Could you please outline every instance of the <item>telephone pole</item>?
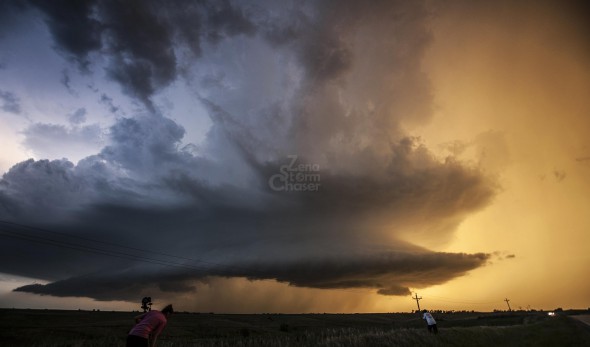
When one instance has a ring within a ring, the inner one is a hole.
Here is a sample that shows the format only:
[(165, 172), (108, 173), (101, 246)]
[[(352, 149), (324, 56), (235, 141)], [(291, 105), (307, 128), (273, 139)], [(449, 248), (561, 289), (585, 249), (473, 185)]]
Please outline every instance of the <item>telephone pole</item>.
[(512, 311), (510, 306), (509, 303), (510, 300), (506, 298), (505, 299), (504, 301), (507, 303), (509, 310), (510, 311)]
[(419, 300), (423, 299), (421, 298), (423, 297), (418, 297), (417, 292), (415, 293), (415, 297), (412, 297), (412, 299), (416, 300), (417, 305), (418, 309), (418, 313), (419, 312), (421, 311), (419, 303)]

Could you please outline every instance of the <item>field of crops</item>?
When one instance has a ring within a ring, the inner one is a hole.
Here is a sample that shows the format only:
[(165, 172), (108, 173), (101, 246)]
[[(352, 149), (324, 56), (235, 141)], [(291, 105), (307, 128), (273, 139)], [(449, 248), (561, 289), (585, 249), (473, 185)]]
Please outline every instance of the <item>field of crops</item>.
[[(241, 315), (180, 313), (173, 315), (159, 341), (158, 346), (167, 347), (208, 346), (372, 346), (590, 346), (590, 330), (566, 316), (549, 317), (541, 313), (460, 313), (435, 315), (438, 321), (439, 335), (428, 334), (423, 321), (414, 314), (302, 314), (298, 315), (276, 314)], [(49, 346), (54, 347), (81, 346), (124, 346), (126, 334), (131, 327), (133, 318), (138, 313), (124, 312), (105, 312), (1, 309), (0, 314), (0, 340), (3, 346)]]

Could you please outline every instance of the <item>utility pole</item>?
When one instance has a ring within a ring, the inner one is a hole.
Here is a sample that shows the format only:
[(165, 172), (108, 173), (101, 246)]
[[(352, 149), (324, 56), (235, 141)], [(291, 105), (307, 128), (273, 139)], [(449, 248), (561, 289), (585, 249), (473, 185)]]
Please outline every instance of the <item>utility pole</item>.
[(417, 292), (415, 293), (415, 297), (412, 297), (412, 299), (416, 300), (417, 305), (418, 309), (418, 313), (419, 312), (421, 311), (419, 303), (419, 300), (423, 299), (421, 298), (423, 297), (418, 297)]
[(507, 303), (509, 310), (510, 311), (512, 311), (510, 306), (509, 303), (510, 300), (506, 298), (505, 299), (504, 301)]

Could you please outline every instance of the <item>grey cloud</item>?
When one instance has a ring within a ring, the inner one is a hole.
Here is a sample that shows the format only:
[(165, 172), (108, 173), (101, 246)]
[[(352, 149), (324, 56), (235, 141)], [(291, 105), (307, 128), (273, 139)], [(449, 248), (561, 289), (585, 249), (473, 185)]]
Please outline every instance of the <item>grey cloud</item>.
[(95, 83), (88, 83), (87, 86), (87, 88), (94, 92), (94, 93), (98, 93), (99, 91), (99, 89), (93, 84)]
[(9, 195), (6, 191), (6, 186), (7, 184), (3, 179), (0, 183), (1, 190), (0, 191), (0, 213), (5, 216), (9, 215), (18, 217), (21, 213), (21, 206), (20, 202), (13, 198), (9, 196)]
[(148, 107), (152, 107), (150, 97), (158, 90), (168, 85), (177, 78), (178, 70), (178, 60), (176, 48), (181, 44), (188, 47), (196, 56), (201, 53), (200, 42), (206, 37), (209, 41), (216, 42), (224, 37), (242, 34), (252, 34), (256, 29), (244, 15), (228, 1), (222, 2), (183, 2), (135, 1), (127, 2), (90, 0), (77, 2), (74, 6), (68, 2), (29, 1), (45, 13), (47, 24), (59, 49), (74, 59), (83, 70), (88, 69), (91, 63), (89, 55), (94, 52), (105, 53), (109, 60), (107, 71), (110, 77), (119, 83), (126, 93), (144, 102)]
[[(251, 143), (257, 143), (275, 150), (260, 150), (259, 158), (298, 153), (312, 162), (337, 170), (374, 172), (382, 170), (379, 163), (386, 163), (396, 142), (406, 136), (403, 126), (416, 124), (426, 120), (431, 116), (432, 95), (430, 84), (419, 63), (430, 39), (427, 23), (428, 12), (421, 3), (372, 2), (368, 4), (352, 2), (340, 2), (338, 6), (320, 2), (317, 7), (296, 11), (272, 8), (269, 13), (279, 13), (276, 18), (260, 16), (257, 20), (260, 35), (266, 39), (271, 48), (263, 47), (257, 42), (232, 46), (228, 45), (206, 66), (213, 71), (221, 71), (226, 87), (218, 83), (214, 89), (203, 83), (207, 100), (216, 105), (217, 114), (225, 113), (224, 121), (232, 121), (225, 129), (230, 137), (244, 139), (246, 132)], [(232, 48), (241, 50), (243, 56), (252, 55), (258, 59), (247, 61), (232, 57)], [(289, 32), (283, 42), (270, 36), (273, 32)], [(272, 56), (254, 54), (268, 51)], [(205, 52), (202, 60), (210, 59)], [(247, 71), (259, 71), (258, 76)], [(265, 69), (260, 68), (259, 64), (265, 64)], [(268, 76), (279, 76), (274, 80)]]
[[(247, 6), (235, 7), (231, 4), (160, 3), (144, 2), (133, 8), (118, 8), (122, 3), (97, 2), (103, 48), (112, 64), (108, 70), (130, 93), (149, 104), (149, 96), (175, 79), (181, 64), (177, 50), (188, 49), (204, 64), (184, 71), (199, 82), (193, 87), (213, 123), (199, 154), (190, 153), (182, 143), (185, 129), (153, 108), (132, 117), (118, 118), (108, 133), (108, 145), (75, 165), (65, 161), (28, 161), (16, 165), (3, 178), (0, 185), (0, 217), (21, 221), (36, 220), (39, 226), (144, 249), (154, 249), (205, 262), (175, 261), (199, 268), (165, 267), (95, 254), (81, 256), (74, 250), (60, 253), (16, 239), (1, 246), (0, 258), (15, 256), (18, 247), (37, 252), (34, 258), (15, 263), (0, 261), (0, 271), (46, 279), (51, 284), (22, 287), (18, 290), (60, 296), (88, 296), (103, 300), (136, 298), (146, 287), (184, 292), (193, 290), (190, 282), (214, 276), (275, 280), (306, 288), (371, 288), (385, 295), (406, 295), (409, 289), (441, 284), (486, 264), (489, 254), (436, 253), (403, 241), (413, 238), (439, 245), (447, 241), (464, 217), (488, 205), (495, 195), (495, 183), (477, 168), (466, 166), (451, 156), (445, 160), (437, 159), (417, 137), (410, 136), (403, 125), (425, 122), (431, 115), (432, 96), (428, 79), (421, 71), (420, 61), (429, 41), (426, 9), (420, 3), (383, 1), (364, 4), (359, 2), (311, 3), (291, 16), (282, 9), (254, 12)], [(298, 154), (300, 163), (320, 165), (321, 189), (317, 192), (277, 192), (269, 188), (268, 180), (286, 164), (286, 154)], [(215, 13), (215, 17), (179, 15), (183, 12)], [(190, 45), (176, 45), (188, 37), (199, 37)], [(112, 108), (112, 100), (104, 95), (103, 102)], [(42, 258), (43, 270), (36, 266)]]
[(240, 34), (252, 35), (257, 31), (256, 27), (248, 18), (241, 9), (232, 6), (229, 0), (221, 0), (223, 1), (213, 2), (206, 4), (207, 9), (207, 19), (208, 29), (206, 33), (208, 40), (214, 43), (218, 42), (226, 36), (232, 36)]
[(101, 148), (104, 143), (104, 131), (98, 124), (80, 125), (85, 119), (85, 109), (79, 109), (68, 117), (72, 125), (68, 127), (56, 124), (34, 123), (21, 132), (26, 136), (22, 144), (42, 157), (57, 158), (72, 158), (87, 155), (88, 151), (92, 152)]
[(178, 145), (185, 133), (184, 129), (172, 120), (159, 116), (146, 115), (145, 118), (122, 118), (110, 128), (110, 138), (113, 144), (106, 147), (101, 151), (100, 156), (110, 162), (139, 174), (145, 170), (148, 175), (152, 175), (160, 167), (165, 168), (174, 163), (182, 163), (183, 152), (178, 151)]
[(225, 77), (223, 72), (220, 72), (216, 73), (212, 73), (204, 75), (199, 83), (207, 89), (219, 88), (226, 89), (230, 87), (224, 82)]
[[(345, 288), (358, 287), (379, 288), (381, 292), (390, 294), (394, 288), (406, 288), (406, 291), (401, 291), (397, 295), (406, 295), (408, 287), (421, 287), (443, 283), (468, 271), (484, 264), (488, 256), (484, 254), (451, 254), (428, 252), (374, 252), (369, 255), (362, 255), (348, 254), (346, 258), (308, 259), (300, 259), (295, 262), (262, 263), (253, 267), (253, 274), (238, 269), (233, 275), (238, 275), (250, 278), (270, 278), (297, 286), (319, 288)], [(264, 275), (265, 272), (272, 275)]]
[[(119, 107), (115, 106), (113, 102), (113, 99), (107, 95), (103, 93), (99, 101), (102, 104), (108, 107), (109, 112), (113, 113), (117, 113), (118, 110), (119, 112)], [(99, 91), (97, 90), (96, 90), (97, 92)]]
[(21, 111), (20, 102), (19, 98), (13, 93), (12, 92), (0, 90), (0, 99), (2, 102), (2, 109), (6, 112), (8, 112), (16, 114), (20, 114)]
[[(152, 133), (169, 132), (161, 139), (153, 138), (138, 120), (120, 120), (111, 133), (115, 145), (123, 148), (107, 150), (94, 158), (87, 158), (76, 167), (66, 162), (29, 161), (14, 167), (3, 179), (11, 196), (30, 197), (28, 205), (55, 216), (55, 210), (87, 206), (73, 216), (77, 222), (57, 227), (62, 230), (91, 230), (90, 237), (109, 240), (125, 238), (124, 244), (133, 244), (141, 248), (153, 248), (152, 241), (156, 240), (159, 249), (173, 249), (174, 254), (191, 257), (196, 253), (221, 266), (196, 263), (205, 268), (198, 270), (175, 270), (171, 272), (186, 281), (213, 276), (276, 280), (298, 286), (316, 288), (374, 288), (386, 295), (406, 293), (409, 287), (421, 287), (443, 283), (485, 263), (488, 258), (485, 254), (448, 254), (431, 252), (397, 240), (393, 249), (378, 244), (391, 244), (391, 233), (398, 234), (398, 229), (416, 228), (422, 223), (433, 226), (446, 219), (454, 219), (483, 206), (493, 194), (483, 179), (455, 164), (443, 165), (412, 173), (409, 177), (392, 175), (387, 181), (357, 179), (350, 177), (322, 175), (322, 194), (279, 194), (262, 185), (260, 193), (230, 185), (217, 186), (196, 177), (188, 168), (198, 169), (207, 162), (195, 161), (174, 147), (181, 135), (181, 130), (165, 119)], [(27, 286), (18, 290), (61, 296), (87, 296), (103, 299), (128, 299), (148, 284), (167, 285), (167, 272), (149, 270), (142, 280), (132, 276), (115, 274), (93, 278), (73, 276), (70, 280), (61, 280), (55, 275), (50, 276), (54, 283), (46, 286)], [(271, 172), (278, 172), (278, 163), (258, 165), (255, 170), (264, 184)], [(163, 210), (157, 205), (166, 195), (184, 207)], [(106, 267), (94, 256), (90, 256), (83, 272)], [(66, 254), (44, 260), (47, 267), (66, 261)], [(134, 162), (130, 156), (160, 158), (157, 162)], [(132, 272), (137, 265), (127, 262), (117, 268)], [(18, 265), (21, 271), (32, 271), (33, 266), (25, 262)], [(122, 165), (127, 177), (119, 179), (115, 170)], [(145, 125), (156, 122), (157, 118), (139, 118)], [(92, 201), (111, 201), (110, 205), (95, 205)], [(101, 285), (87, 285), (94, 281), (104, 281)], [(154, 176), (165, 177), (164, 181), (153, 180)], [(451, 228), (436, 233), (445, 234), (452, 232)], [(184, 239), (182, 245), (177, 244), (177, 239)], [(161, 236), (161, 230), (166, 230), (166, 237)], [(107, 287), (114, 290), (95, 290)], [(401, 151), (408, 157), (412, 153)]]
[(96, 1), (92, 0), (85, 0), (73, 2), (65, 1), (50, 2), (31, 0), (30, 2), (43, 11), (46, 15), (47, 24), (56, 42), (58, 48), (71, 55), (77, 62), (80, 68), (87, 69), (89, 63), (88, 56), (91, 52), (101, 48), (101, 36), (103, 27), (99, 21), (94, 19), (93, 12)]
[[(272, 8), (258, 19), (259, 30), (263, 37), (275, 47), (287, 46), (294, 49), (296, 56), (306, 71), (308, 78), (316, 83), (336, 78), (349, 69), (352, 63), (352, 51), (347, 39), (347, 34), (353, 32), (353, 28), (357, 25), (357, 18), (350, 13), (357, 10), (357, 16), (365, 10), (367, 6), (357, 6), (353, 9), (354, 3), (347, 1), (342, 2), (337, 6), (330, 6), (328, 1), (318, 2), (317, 8), (310, 9), (305, 6), (297, 6), (289, 2), (282, 8)], [(284, 15), (276, 15), (280, 12)]]
[[(32, 159), (14, 165), (8, 172), (3, 175), (1, 188), (5, 201), (10, 204), (18, 206), (18, 210), (26, 213), (27, 210), (36, 211), (55, 211), (54, 204), (57, 200), (66, 202), (66, 207), (71, 206), (67, 202), (80, 195), (80, 190), (85, 188), (79, 177), (73, 174), (73, 164), (66, 160), (56, 160), (52, 161), (46, 160), (35, 161)], [(1, 211), (5, 214), (10, 211)]]
[[(360, 2), (356, 1), (341, 1), (336, 5), (329, 1), (320, 1), (314, 9), (307, 9), (303, 6), (296, 6), (279, 9), (272, 9), (266, 18), (260, 19), (260, 26), (265, 38), (275, 45), (290, 45), (295, 51), (311, 82), (317, 85), (326, 80), (330, 81), (350, 71), (365, 55), (371, 59), (373, 64), (385, 65), (412, 75), (407, 81), (416, 80), (417, 64), (412, 58), (420, 55), (430, 37), (425, 25), (428, 14), (426, 7), (420, 3), (408, 3), (385, 1)], [(368, 47), (361, 47), (364, 43), (357, 40), (367, 34)], [(272, 17), (273, 13), (285, 11), (284, 15)], [(419, 85), (414, 86), (406, 84), (406, 88), (413, 89)], [(369, 74), (367, 78), (380, 77)], [(371, 82), (384, 86), (377, 80)]]
[[(164, 186), (159, 180), (168, 175), (174, 170), (182, 170), (190, 173), (193, 157), (189, 153), (178, 149), (179, 142), (184, 133), (184, 129), (170, 119), (155, 115), (146, 115), (133, 118), (121, 118), (111, 127), (106, 135), (110, 144), (94, 155), (84, 158), (76, 165), (66, 160), (29, 160), (15, 165), (4, 175), (2, 182), (6, 193), (27, 207), (38, 204), (44, 208), (30, 210), (50, 218), (56, 215), (55, 211), (66, 210), (92, 199), (102, 200), (101, 196), (124, 204), (134, 201), (136, 196), (153, 194), (158, 202), (166, 195), (157, 187)], [(35, 123), (25, 130), (25, 144), (34, 151), (64, 153), (63, 145), (67, 143), (72, 150), (79, 149), (90, 140), (100, 141), (104, 131), (95, 125), (67, 127), (53, 124)], [(70, 192), (65, 196), (61, 196), (60, 192)], [(49, 176), (45, 181), (44, 175)], [(72, 186), (66, 187), (70, 182)]]
[[(37, 284), (28, 285), (14, 289), (17, 292), (26, 292), (44, 295), (49, 295), (66, 297), (71, 296), (80, 296), (91, 297), (100, 300), (112, 300), (116, 298), (124, 300), (135, 301), (137, 298), (131, 293), (140, 293), (147, 287), (157, 279), (153, 277), (143, 278), (123, 273), (118, 274), (122, 277), (98, 276), (90, 276), (78, 278), (72, 278), (45, 285)], [(126, 277), (134, 280), (133, 282), (121, 283), (121, 279)]]
[(110, 75), (123, 86), (124, 90), (144, 101), (158, 89), (169, 84), (176, 76), (176, 59), (173, 49), (171, 28), (163, 22), (154, 6), (146, 6), (145, 2), (137, 1), (132, 3), (110, 2), (104, 2), (101, 7), (107, 29), (106, 44), (110, 47), (113, 61), (108, 69)]
[(86, 296), (101, 300), (136, 299), (137, 293), (157, 283), (160, 290), (170, 292), (195, 292), (194, 280), (206, 281), (208, 276), (231, 277), (245, 277), (251, 280), (262, 279), (274, 279), (294, 286), (325, 289), (356, 288), (376, 288), (381, 295), (409, 295), (409, 287), (419, 288), (443, 283), (484, 264), (489, 256), (485, 254), (459, 254), (425, 252), (418, 253), (394, 252), (372, 254), (368, 256), (337, 258), (301, 259), (295, 262), (262, 263), (252, 264), (244, 263), (217, 268), (213, 266), (209, 269), (197, 270), (191, 272), (171, 271), (161, 274), (136, 274), (130, 270), (119, 273), (83, 276), (58, 281), (45, 285), (36, 284), (19, 287), (15, 291), (57, 296)]
[(75, 96), (77, 96), (77, 95), (76, 91), (72, 88), (71, 83), (71, 79), (69, 73), (67, 69), (63, 69), (65, 70), (62, 70), (62, 77), (60, 81), (68, 91), (71, 94)]
[(0, 2), (0, 39), (7, 35), (12, 27), (16, 25), (18, 16), (23, 15), (25, 8), (22, 2), (15, 0), (8, 0)]
[(85, 108), (80, 108), (68, 116), (68, 120), (71, 124), (76, 125), (82, 124), (82, 123), (86, 122), (86, 116), (87, 112)]

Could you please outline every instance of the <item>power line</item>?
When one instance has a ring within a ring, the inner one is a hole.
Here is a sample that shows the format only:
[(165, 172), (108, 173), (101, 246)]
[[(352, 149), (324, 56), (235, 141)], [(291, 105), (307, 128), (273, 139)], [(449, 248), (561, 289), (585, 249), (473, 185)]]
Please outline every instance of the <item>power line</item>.
[(486, 305), (498, 303), (496, 301), (484, 302), (477, 301), (465, 299), (457, 299), (438, 296), (432, 295), (428, 295), (429, 298), (435, 298), (434, 301), (443, 301), (455, 303), (465, 304), (482, 305)]
[[(429, 300), (427, 301), (442, 302), (464, 305), (490, 305), (499, 303), (497, 301), (483, 302), (479, 302), (470, 300), (456, 299), (443, 297), (432, 295), (428, 295), (427, 299)], [(415, 298), (417, 297), (417, 293), (416, 292), (416, 297), (412, 297), (412, 299), (417, 301), (418, 307), (420, 310), (419, 301), (420, 300), (424, 298), (422, 297)]]
[[(59, 247), (106, 256), (115, 257), (135, 261), (170, 267), (174, 267), (197, 271), (199, 275), (208, 275), (207, 271), (216, 270), (215, 276), (248, 277), (248, 273), (257, 273), (261, 278), (272, 279), (276, 279), (276, 276), (258, 269), (246, 268), (185, 257), (157, 251), (128, 246), (110, 242), (93, 239), (67, 233), (49, 230), (6, 221), (0, 220), (0, 236), (10, 237), (16, 239)], [(216, 266), (218, 267), (192, 265), (173, 261), (160, 259), (109, 249), (64, 241), (41, 236), (19, 233), (12, 230), (7, 230), (2, 224), (27, 230), (28, 231), (38, 231), (46, 233), (64, 236), (85, 241), (89, 241), (145, 253), (151, 253)], [(372, 289), (376, 288), (333, 288), (335, 289), (359, 293), (361, 290)]]
[[(157, 265), (180, 268), (191, 270), (196, 272), (200, 275), (211, 275), (206, 271), (214, 270), (209, 267), (189, 265), (152, 258), (110, 250), (106, 250), (88, 246), (80, 245), (29, 235), (22, 235), (0, 228), (0, 236), (8, 237), (59, 247), (71, 249), (79, 251), (114, 257), (153, 264)], [(213, 276), (242, 277), (248, 277), (248, 274), (236, 273), (229, 270), (230, 266), (225, 266), (226, 269), (221, 268), (213, 269), (217, 272)], [(276, 279), (276, 276), (273, 276), (269, 273), (262, 274), (258, 269), (248, 269), (249, 272), (257, 272), (262, 278), (269, 279)], [(332, 288), (342, 291), (346, 291), (358, 293), (369, 288)], [(320, 289), (322, 288), (308, 287), (314, 289)]]
[(107, 245), (119, 247), (142, 252), (150, 253), (181, 259), (199, 262), (209, 263), (215, 265), (221, 265), (219, 264), (213, 263), (199, 259), (195, 259), (171, 254), (158, 251), (154, 250), (145, 249), (124, 245), (119, 244), (111, 242), (94, 239), (68, 233), (51, 230), (46, 229), (38, 227), (33, 227), (8, 221), (0, 220), (0, 224), (18, 227), (25, 229), (47, 233), (60, 235), (72, 238), (99, 243)]
[(494, 304), (493, 302), (489, 303), (482, 303), (464, 302), (451, 300), (437, 299), (431, 299), (428, 301), (438, 302), (455, 304), (466, 305), (489, 305)]
[[(159, 265), (177, 267), (193, 270), (204, 271), (216, 270), (220, 276), (227, 275), (242, 275), (237, 271), (257, 272), (260, 276), (274, 278), (267, 273), (262, 274), (261, 270), (241, 268), (225, 264), (211, 262), (168, 254), (166, 253), (133, 247), (81, 237), (69, 234), (31, 227), (15, 223), (0, 221), (0, 223), (8, 224), (30, 230), (62, 235), (87, 241), (96, 241), (100, 243), (113, 245), (121, 248), (125, 248), (147, 253), (154, 253), (193, 261), (218, 266), (215, 269), (211, 266), (201, 266), (154, 258), (115, 250), (96, 247), (75, 243), (34, 235), (18, 233), (14, 231), (8, 230), (0, 225), (0, 232), (4, 232), (3, 236), (44, 244), (102, 255), (149, 263)], [(230, 271), (233, 267), (234, 272)]]
[[(92, 250), (93, 253), (123, 257), (127, 259), (132, 257), (139, 261), (150, 260), (147, 262), (158, 262), (159, 265), (187, 267), (192, 268), (212, 270), (215, 265), (215, 270), (229, 272), (231, 268), (236, 272), (254, 272), (264, 277), (274, 277), (265, 272), (264, 273), (260, 270), (232, 265), (219, 263), (175, 255), (154, 250), (146, 249), (119, 244), (111, 242), (98, 240), (94, 239), (46, 229), (0, 220), (0, 228), (2, 223), (3, 224), (24, 229), (30, 231), (36, 231), (68, 237), (102, 244), (145, 253), (159, 255), (211, 265), (208, 267), (202, 266), (198, 267), (168, 260), (156, 259), (144, 256), (113, 250), (77, 244), (73, 244), (69, 242), (45, 238), (41, 236), (26, 235), (26, 236), (43, 240), (45, 242), (49, 241), (55, 246), (65, 245), (66, 248), (77, 247), (81, 247), (85, 249), (77, 249), (83, 251), (88, 251)], [(21, 236), (22, 234), (2, 229), (0, 230)], [(103, 254), (105, 252), (110, 254)]]
[[(143, 252), (151, 253), (179, 259), (206, 263), (214, 265), (228, 265), (209, 261), (171, 254), (151, 249), (140, 248), (96, 239), (53, 230), (21, 224), (4, 220), (0, 220), (0, 224), (3, 224), (33, 231), (54, 234), (63, 236), (102, 244), (112, 246)], [(392, 251), (397, 251), (412, 254), (424, 254), (423, 251), (400, 249), (389, 249)]]
[(111, 256), (125, 259), (150, 263), (160, 265), (182, 267), (196, 270), (201, 268), (193, 266), (152, 258), (121, 252), (82, 245), (65, 242), (36, 236), (19, 234), (18, 233), (0, 228), (0, 232), (5, 234), (0, 234), (0, 235), (13, 238), (49, 245), (86, 252), (102, 255)]

